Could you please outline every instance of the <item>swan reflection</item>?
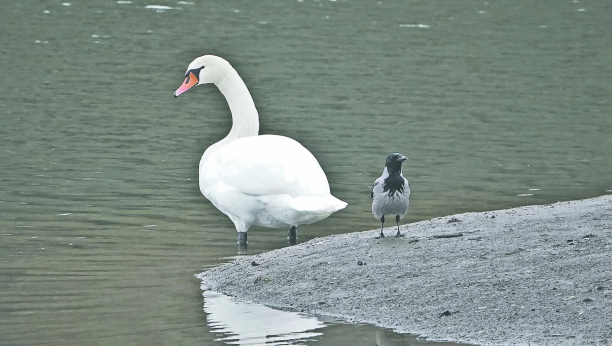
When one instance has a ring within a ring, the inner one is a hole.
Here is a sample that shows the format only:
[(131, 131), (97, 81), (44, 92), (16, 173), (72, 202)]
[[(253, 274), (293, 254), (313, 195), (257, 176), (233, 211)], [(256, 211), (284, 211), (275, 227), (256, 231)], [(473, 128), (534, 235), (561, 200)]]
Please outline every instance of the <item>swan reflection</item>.
[(204, 300), (204, 310), (207, 314), (207, 321), (213, 332), (224, 335), (214, 340), (233, 345), (306, 345), (306, 341), (311, 341), (322, 334), (313, 330), (325, 327), (324, 323), (314, 317), (294, 312), (275, 310), (259, 304), (243, 302), (222, 294), (210, 291), (203, 292)]
[[(421, 339), (415, 335), (396, 333), (389, 329), (381, 328), (370, 325), (360, 325), (343, 323), (332, 318), (323, 322), (315, 317), (299, 313), (275, 310), (259, 304), (241, 301), (225, 295), (211, 291), (204, 291), (204, 310), (207, 315), (207, 321), (212, 333), (216, 333), (219, 337), (214, 340), (231, 345), (315, 345), (323, 346), (336, 345), (414, 346), (469, 346), (471, 345), (448, 342), (438, 342)], [(326, 327), (324, 336), (321, 328)]]

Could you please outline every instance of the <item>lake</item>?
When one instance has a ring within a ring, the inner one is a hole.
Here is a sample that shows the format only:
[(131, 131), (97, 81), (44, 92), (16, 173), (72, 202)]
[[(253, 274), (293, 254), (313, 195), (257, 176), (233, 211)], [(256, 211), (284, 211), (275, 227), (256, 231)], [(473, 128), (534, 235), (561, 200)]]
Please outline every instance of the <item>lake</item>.
[[(226, 102), (214, 86), (201, 86), (175, 100), (172, 94), (182, 82), (187, 65), (199, 55), (216, 54), (230, 61), (248, 85), (260, 113), (260, 133), (284, 135), (298, 140), (316, 156), (328, 177), (332, 193), (350, 206), (319, 223), (299, 227), (299, 243), (327, 235), (375, 229), (380, 225), (370, 212), (370, 189), (391, 151), (408, 156), (402, 173), (411, 181), (411, 208), (403, 224), (461, 212), (483, 211), (593, 197), (612, 192), (612, 67), (612, 3), (576, 0), (554, 2), (536, 1), (312, 1), (201, 1), (131, 0), (52, 1), (34, 0), (5, 2), (0, 13), (0, 138), (0, 345), (224, 345), (223, 332), (210, 316), (211, 297), (205, 304), (195, 274), (238, 255), (234, 225), (199, 193), (197, 166), (204, 149), (227, 134), (232, 123)], [(419, 341), (378, 328), (309, 320), (317, 330), (307, 329), (305, 339), (294, 338), (294, 344), (375, 344), (377, 335), (387, 335), (393, 345), (412, 345)], [(248, 255), (287, 246), (286, 229), (251, 228)]]

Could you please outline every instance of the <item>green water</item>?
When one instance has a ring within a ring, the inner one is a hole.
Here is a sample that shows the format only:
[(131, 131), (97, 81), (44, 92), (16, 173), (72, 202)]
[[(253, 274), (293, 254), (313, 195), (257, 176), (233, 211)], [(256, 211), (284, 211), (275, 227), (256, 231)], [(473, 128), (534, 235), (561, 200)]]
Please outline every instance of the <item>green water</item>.
[[(369, 190), (390, 152), (400, 152), (409, 158), (403, 169), (412, 186), (411, 209), (404, 223), (455, 213), (490, 210), (599, 196), (612, 191), (612, 105), (612, 3), (601, 1), (342, 1), (197, 1), (184, 5), (174, 1), (31, 1), (3, 1), (0, 16), (0, 345), (218, 345), (206, 322), (199, 282), (192, 276), (237, 254), (233, 224), (200, 195), (196, 177), (199, 158), (206, 147), (223, 137), (230, 128), (229, 109), (215, 86), (202, 86), (175, 100), (171, 94), (181, 84), (188, 62), (203, 54), (216, 54), (230, 61), (248, 84), (261, 116), (261, 132), (294, 137), (313, 152), (327, 173), (333, 194), (349, 204), (348, 208), (317, 224), (300, 227), (299, 242), (321, 236), (376, 228), (379, 224), (370, 213)], [(252, 228), (248, 240), (251, 254), (286, 246), (286, 231)], [(316, 344), (337, 344), (338, 336), (349, 345), (375, 343), (356, 332), (333, 333), (324, 329)], [(174, 7), (161, 13), (144, 6), (159, 5)]]

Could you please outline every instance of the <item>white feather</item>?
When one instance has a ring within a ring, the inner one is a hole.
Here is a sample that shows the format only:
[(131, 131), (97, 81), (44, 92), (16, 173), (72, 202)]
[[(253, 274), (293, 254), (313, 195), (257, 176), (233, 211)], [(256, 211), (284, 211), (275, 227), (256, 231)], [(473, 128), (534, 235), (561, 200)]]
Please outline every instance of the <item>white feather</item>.
[[(276, 135), (266, 135), (258, 136), (258, 115), (250, 94), (243, 81), (229, 63), (221, 58), (209, 55), (194, 60), (190, 65), (188, 71), (202, 67), (199, 77), (199, 84), (214, 83), (225, 96), (232, 113), (233, 123), (232, 130), (225, 138), (209, 147), (202, 156), (199, 167), (199, 183), (202, 194), (233, 221), (238, 232), (246, 232), (251, 225), (257, 225), (276, 228), (311, 223), (324, 219), (332, 213), (344, 208), (348, 204), (331, 195), (329, 185), (325, 174), (314, 156), (298, 142), (290, 138)], [(179, 95), (186, 90), (179, 89), (175, 95)]]

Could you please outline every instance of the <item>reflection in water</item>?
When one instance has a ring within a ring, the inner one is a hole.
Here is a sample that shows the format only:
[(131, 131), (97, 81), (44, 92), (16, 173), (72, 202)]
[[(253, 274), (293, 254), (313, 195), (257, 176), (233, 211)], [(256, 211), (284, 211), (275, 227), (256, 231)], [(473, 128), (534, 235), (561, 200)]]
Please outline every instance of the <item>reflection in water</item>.
[[(222, 334), (215, 341), (233, 345), (306, 345), (311, 344), (319, 346), (343, 345), (348, 344), (356, 346), (366, 345), (389, 346), (468, 346), (470, 345), (448, 342), (437, 342), (420, 339), (416, 335), (396, 333), (389, 329), (378, 328), (372, 325), (362, 325), (350, 324), (331, 318), (318, 318), (300, 313), (276, 310), (263, 305), (250, 302), (245, 302), (216, 292), (205, 290), (203, 294), (204, 298), (204, 310), (207, 314), (207, 322), (213, 333)], [(322, 328), (325, 327), (324, 334)]]
[(214, 341), (224, 341), (228, 344), (241, 345), (304, 345), (306, 341), (323, 334), (312, 331), (326, 326), (316, 318), (298, 313), (275, 310), (262, 305), (238, 301), (231, 297), (211, 291), (203, 292), (204, 299), (204, 310), (207, 314), (207, 322), (214, 332), (226, 335)]
[(417, 336), (409, 334), (404, 334), (396, 333), (388, 329), (385, 329), (376, 331), (376, 346), (435, 346), (471, 346), (468, 344), (463, 344), (448, 342), (440, 342), (428, 341), (424, 339), (419, 339)]

